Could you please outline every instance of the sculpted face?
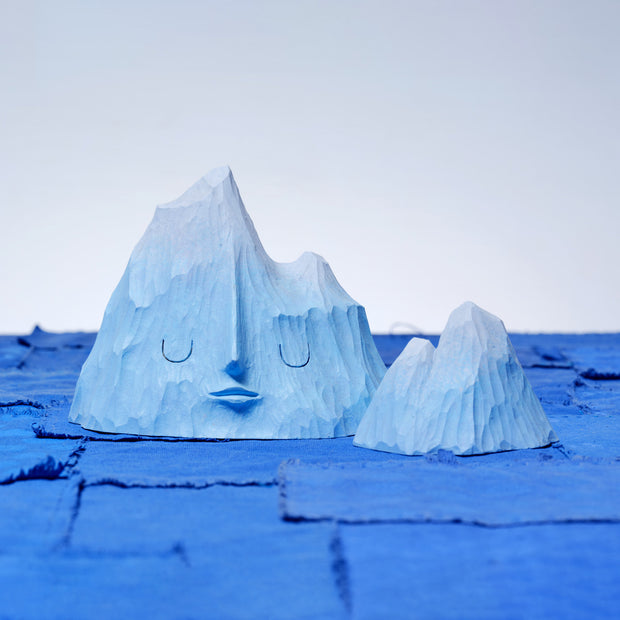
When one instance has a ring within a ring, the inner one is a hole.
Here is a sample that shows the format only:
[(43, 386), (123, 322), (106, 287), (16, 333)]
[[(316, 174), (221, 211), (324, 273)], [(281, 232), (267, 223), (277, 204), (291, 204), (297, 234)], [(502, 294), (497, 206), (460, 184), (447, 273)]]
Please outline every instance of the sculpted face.
[(242, 203), (229, 169), (219, 169), (209, 174), (171, 205), (158, 209), (151, 225), (134, 251), (126, 271), (110, 301), (95, 346), (81, 373), (69, 419), (93, 430), (163, 436), (231, 438), (294, 438), (329, 437), (353, 434), (385, 370), (374, 345), (363, 309), (344, 292), (323, 259), (308, 252), (292, 264), (276, 264), (265, 253)]

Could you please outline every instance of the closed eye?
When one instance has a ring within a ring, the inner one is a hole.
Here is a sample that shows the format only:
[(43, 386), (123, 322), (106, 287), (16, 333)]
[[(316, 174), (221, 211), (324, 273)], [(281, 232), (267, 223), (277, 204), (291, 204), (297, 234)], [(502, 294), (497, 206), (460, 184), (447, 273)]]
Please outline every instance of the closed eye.
[(282, 346), (283, 345), (279, 344), (279, 353), (282, 360), (285, 365), (292, 368), (303, 368), (309, 363), (310, 359), (310, 350), (308, 344), (307, 356), (306, 360), (300, 364), (294, 364), (290, 363), (284, 358), (282, 350)]
[(190, 350), (189, 352), (184, 358), (176, 360), (177, 359), (172, 359), (167, 356), (165, 352), (165, 339), (162, 339), (162, 354), (164, 358), (165, 359), (169, 362), (174, 363), (181, 363), (187, 360), (191, 355), (193, 351), (193, 340), (191, 340)]

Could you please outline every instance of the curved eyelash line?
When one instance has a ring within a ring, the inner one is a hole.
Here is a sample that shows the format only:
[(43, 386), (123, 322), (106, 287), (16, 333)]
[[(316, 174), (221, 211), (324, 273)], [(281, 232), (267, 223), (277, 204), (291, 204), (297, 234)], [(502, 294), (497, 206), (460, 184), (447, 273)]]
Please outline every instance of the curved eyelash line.
[(162, 354), (164, 358), (165, 359), (169, 362), (174, 363), (181, 363), (187, 360), (191, 355), (193, 351), (193, 340), (191, 340), (190, 350), (186, 357), (182, 359), (178, 360), (173, 360), (166, 356), (164, 349), (165, 343), (165, 339), (162, 339)]
[(279, 352), (281, 359), (286, 366), (293, 368), (302, 368), (306, 366), (309, 362), (310, 360), (310, 350), (308, 345), (308, 354), (307, 359), (304, 363), (297, 365), (288, 363), (284, 358), (282, 351), (282, 346), (283, 345), (279, 344)]

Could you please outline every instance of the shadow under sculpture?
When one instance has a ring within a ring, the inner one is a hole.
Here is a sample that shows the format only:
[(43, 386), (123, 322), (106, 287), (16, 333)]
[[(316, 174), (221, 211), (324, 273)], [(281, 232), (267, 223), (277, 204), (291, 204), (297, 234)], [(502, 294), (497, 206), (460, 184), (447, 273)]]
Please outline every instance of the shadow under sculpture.
[(452, 312), (436, 349), (428, 340), (413, 338), (387, 372), (358, 428), (354, 441), (356, 446), (409, 455), (418, 455), (445, 449), (461, 456), (547, 446), (558, 439), (524, 373), (501, 320), (468, 301)]
[(353, 434), (386, 370), (372, 339), (364, 310), (340, 287), (327, 263), (318, 254), (306, 253), (293, 263), (281, 264), (269, 259), (244, 207), (230, 169), (226, 167), (209, 172), (177, 200), (158, 208), (149, 227), (133, 252), (125, 272), (109, 302), (93, 349), (82, 369), (68, 420), (100, 432), (196, 438), (326, 438)]

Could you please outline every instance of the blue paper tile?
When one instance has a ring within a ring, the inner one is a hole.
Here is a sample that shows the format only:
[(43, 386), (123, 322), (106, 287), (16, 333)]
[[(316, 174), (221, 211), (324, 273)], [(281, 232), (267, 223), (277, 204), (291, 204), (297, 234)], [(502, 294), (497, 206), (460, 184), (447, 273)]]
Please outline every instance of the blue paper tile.
[(0, 371), (8, 369), (15, 369), (19, 367), (22, 362), (30, 352), (30, 348), (24, 344), (20, 344), (16, 336), (0, 336)]
[(599, 380), (595, 381), (583, 379), (578, 379), (575, 383), (573, 393), (573, 402), (587, 413), (599, 413), (620, 414), (620, 380)]
[(277, 515), (278, 494), (276, 488), (218, 486), (205, 489), (120, 489), (109, 485), (85, 488), (69, 549), (77, 555), (98, 555), (102, 557), (129, 555), (163, 556), (176, 552), (192, 570), (191, 581), (202, 572), (202, 582), (199, 590), (194, 586), (177, 593), (181, 598), (199, 596), (208, 606), (208, 616), (215, 617), (315, 618), (341, 616), (343, 608), (332, 576), (330, 544), (334, 528), (329, 524), (299, 526), (282, 522)]
[(544, 408), (547, 404), (565, 405), (570, 404), (574, 380), (578, 377), (577, 373), (571, 369), (524, 368), (526, 376)]
[(59, 333), (47, 332), (36, 326), (30, 334), (19, 337), (19, 341), (22, 345), (35, 348), (44, 349), (66, 350), (69, 349), (85, 349), (90, 350), (94, 343), (97, 334), (93, 332), (69, 332)]
[(559, 437), (561, 445), (573, 456), (578, 456), (603, 459), (613, 458), (620, 459), (620, 414), (598, 413), (576, 413), (576, 409), (572, 407), (559, 407), (546, 411), (552, 426)]
[(79, 475), (89, 484), (105, 481), (111, 481), (120, 485), (155, 486), (206, 486), (223, 482), (237, 485), (260, 484), (275, 484), (280, 463), (289, 459), (302, 459), (306, 462), (359, 461), (384, 461), (395, 457), (384, 453), (364, 450), (353, 446), (351, 437), (329, 440), (279, 440), (265, 441), (253, 440), (218, 442), (168, 442), (162, 441), (118, 442), (98, 442), (88, 441), (78, 466)]
[[(69, 480), (27, 480), (0, 486), (0, 557), (9, 554), (19, 554), (24, 555), (48, 553), (62, 544), (70, 526), (77, 499), (77, 487)], [(0, 605), (0, 617), (5, 610)], [(7, 586), (3, 583), (1, 591)]]
[(587, 521), (620, 521), (620, 463), (595, 464), (570, 461), (560, 454), (554, 458), (549, 455), (547, 459), (485, 463), (483, 459), (459, 459), (452, 464), (430, 463), (423, 459), (411, 459), (405, 462), (326, 464), (289, 463), (281, 467), (279, 483), (283, 517), (293, 520), (334, 520), (353, 522), (405, 521), (423, 523), (457, 522), (490, 526)]
[(572, 620), (616, 617), (619, 603), (618, 576), (620, 572), (620, 524), (564, 524), (508, 528), (485, 528), (463, 525), (342, 525), (341, 532), (347, 589), (351, 601), (352, 619), (394, 619), (439, 618), (447, 620), (484, 619)]
[(43, 442), (34, 437), (30, 430), (16, 431), (9, 433), (0, 425), (1, 438), (0, 443), (0, 484), (5, 484), (17, 480), (44, 478), (49, 479), (54, 479), (62, 476), (68, 464), (72, 462), (74, 453), (79, 448), (79, 442), (70, 440)]
[(620, 379), (620, 347), (616, 346), (612, 346), (606, 343), (604, 346), (579, 346), (568, 350), (567, 355), (574, 363), (576, 368), (581, 375), (587, 378), (597, 380), (616, 379)]
[(23, 404), (15, 403), (11, 406), (0, 407), (0, 485), (20, 479), (39, 478), (53, 479), (61, 476), (67, 465), (73, 461), (73, 454), (79, 445), (78, 441), (65, 440), (45, 442), (36, 438), (32, 431), (33, 421), (39, 420), (45, 413), (45, 407), (38, 408), (24, 402)]
[(27, 620), (81, 618), (117, 618), (182, 619), (253, 620), (258, 618), (315, 620), (319, 618), (345, 619), (343, 608), (329, 577), (329, 566), (316, 561), (321, 552), (312, 550), (300, 556), (295, 564), (288, 562), (281, 568), (269, 565), (265, 556), (256, 556), (251, 546), (244, 555), (238, 547), (231, 550), (230, 558), (206, 554), (199, 556), (193, 555), (189, 561), (180, 550), (158, 555), (99, 556), (67, 554), (39, 557), (0, 556), (0, 618)]
[(79, 372), (79, 368), (75, 371), (41, 372), (34, 371), (12, 370), (0, 372), (0, 404), (5, 405), (19, 401), (29, 401), (36, 407), (64, 407), (62, 412), (67, 414), (73, 395)]
[(79, 375), (82, 366), (86, 360), (91, 348), (78, 347), (80, 348), (52, 349), (45, 349), (33, 348), (19, 363), (18, 368), (26, 372), (37, 372), (41, 373), (60, 372), (72, 372)]

